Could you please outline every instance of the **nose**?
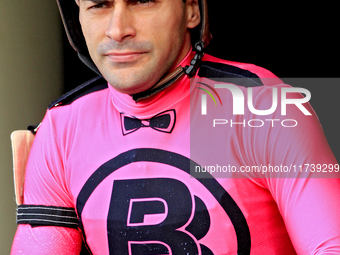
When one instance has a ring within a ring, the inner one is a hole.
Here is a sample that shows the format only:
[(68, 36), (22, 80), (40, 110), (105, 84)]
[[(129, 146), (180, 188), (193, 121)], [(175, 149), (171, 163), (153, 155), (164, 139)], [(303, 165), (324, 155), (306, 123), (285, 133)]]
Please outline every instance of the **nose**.
[(133, 19), (132, 14), (129, 10), (126, 1), (121, 1), (123, 2), (117, 2), (111, 12), (110, 20), (109, 24), (105, 33), (105, 35), (115, 41), (120, 42), (129, 37), (133, 37), (136, 35), (136, 31), (134, 28), (132, 23)]

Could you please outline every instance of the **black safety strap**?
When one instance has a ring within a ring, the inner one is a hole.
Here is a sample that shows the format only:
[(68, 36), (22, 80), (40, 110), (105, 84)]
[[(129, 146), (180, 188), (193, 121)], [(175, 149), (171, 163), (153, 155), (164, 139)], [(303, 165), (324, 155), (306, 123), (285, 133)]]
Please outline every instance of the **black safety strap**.
[(42, 226), (58, 226), (72, 228), (78, 228), (79, 224), (78, 218), (74, 208), (58, 207), (53, 206), (35, 205), (28, 205), (19, 205), (17, 209), (17, 224), (29, 224), (33, 227)]
[(200, 41), (195, 44), (195, 49), (196, 53), (193, 59), (191, 60), (190, 65), (183, 67), (178, 67), (173, 71), (165, 77), (159, 81), (156, 85), (149, 89), (140, 93), (135, 94), (131, 95), (134, 101), (137, 102), (142, 99), (148, 98), (149, 97), (161, 91), (168, 87), (174, 83), (178, 80), (185, 74), (190, 78), (192, 78), (196, 73), (199, 68), (202, 61), (202, 59), (204, 55), (204, 41)]

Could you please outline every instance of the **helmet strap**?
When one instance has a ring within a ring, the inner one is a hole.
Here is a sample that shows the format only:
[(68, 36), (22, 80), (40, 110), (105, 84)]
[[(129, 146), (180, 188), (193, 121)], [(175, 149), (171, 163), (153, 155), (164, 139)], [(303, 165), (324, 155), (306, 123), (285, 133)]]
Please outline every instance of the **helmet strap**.
[(195, 47), (196, 53), (193, 59), (191, 60), (190, 65), (184, 67), (178, 66), (174, 71), (170, 73), (158, 82), (156, 85), (149, 89), (140, 93), (134, 94), (132, 96), (133, 99), (136, 103), (143, 99), (144, 99), (148, 98), (157, 93), (163, 90), (171, 85), (177, 81), (185, 74), (190, 78), (192, 78), (196, 73), (202, 61), (202, 59), (204, 55), (204, 45), (203, 41), (200, 41), (195, 44)]

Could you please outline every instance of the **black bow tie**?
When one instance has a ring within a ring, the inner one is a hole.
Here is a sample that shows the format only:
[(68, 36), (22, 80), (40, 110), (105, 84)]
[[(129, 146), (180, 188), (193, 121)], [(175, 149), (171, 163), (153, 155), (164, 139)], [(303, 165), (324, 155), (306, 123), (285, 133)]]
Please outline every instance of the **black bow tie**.
[(129, 116), (123, 113), (120, 114), (121, 118), (122, 129), (123, 135), (126, 135), (136, 131), (141, 128), (144, 127), (149, 127), (155, 130), (166, 133), (171, 133), (175, 125), (176, 119), (176, 114), (175, 110), (168, 110), (163, 112), (156, 115), (149, 119), (139, 119), (132, 116)]

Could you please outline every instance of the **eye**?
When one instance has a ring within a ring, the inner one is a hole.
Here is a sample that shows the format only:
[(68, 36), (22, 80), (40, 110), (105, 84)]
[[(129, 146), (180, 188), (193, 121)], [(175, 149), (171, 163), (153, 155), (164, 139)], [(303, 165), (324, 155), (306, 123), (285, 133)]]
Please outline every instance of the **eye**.
[(152, 2), (155, 2), (155, 0), (138, 0), (134, 2), (136, 3), (134, 4), (148, 4)]

